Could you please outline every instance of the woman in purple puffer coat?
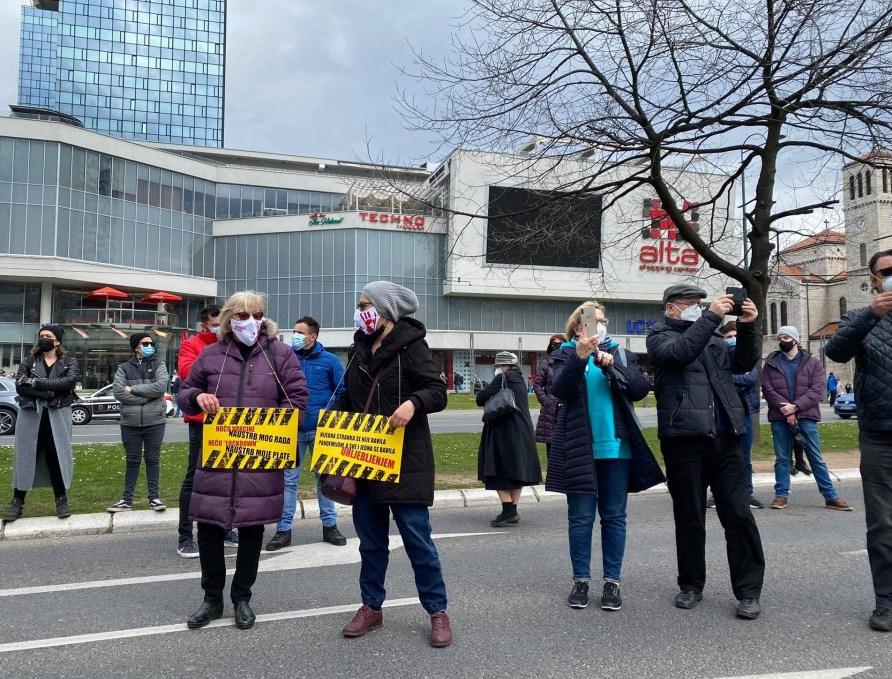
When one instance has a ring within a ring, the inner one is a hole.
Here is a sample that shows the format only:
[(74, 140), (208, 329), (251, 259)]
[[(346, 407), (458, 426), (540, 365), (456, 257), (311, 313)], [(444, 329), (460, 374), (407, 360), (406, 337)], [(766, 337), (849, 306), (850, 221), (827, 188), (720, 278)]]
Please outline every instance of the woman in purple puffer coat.
[[(248, 291), (234, 294), (223, 306), (220, 316), (220, 340), (203, 351), (193, 365), (178, 395), (178, 405), (188, 416), (202, 412), (213, 414), (221, 407), (290, 407), (305, 411), (308, 399), (306, 381), (291, 348), (277, 340), (275, 323), (264, 317), (266, 299), (264, 294)], [(284, 477), (282, 470), (261, 471), (232, 469), (204, 469), (197, 464), (190, 504), (190, 520), (198, 522), (198, 541), (202, 575), (201, 584), (205, 593), (203, 605), (186, 621), (189, 628), (197, 629), (222, 616), (226, 568), (223, 545), (226, 531), (239, 528), (238, 554), (230, 594), (234, 606), (236, 626), (241, 629), (252, 628), (255, 618), (249, 604), (252, 586), (256, 579), (265, 524), (277, 523), (283, 507)]]

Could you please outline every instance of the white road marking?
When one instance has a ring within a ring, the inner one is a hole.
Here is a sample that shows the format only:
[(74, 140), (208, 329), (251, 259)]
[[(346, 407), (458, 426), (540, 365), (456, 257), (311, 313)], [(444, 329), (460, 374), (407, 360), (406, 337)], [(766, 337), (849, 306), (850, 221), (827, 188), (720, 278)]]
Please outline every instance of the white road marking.
[[(202, 630), (189, 630), (185, 623), (119, 630), (95, 633), (0, 644), (0, 653), (6, 653), (63, 646), (75, 645), (119, 639), (123, 639), (190, 631), (195, 634), (200, 634)], [(256, 615), (256, 623), (262, 623), (355, 612), (359, 604), (345, 605)], [(387, 608), (418, 604), (420, 600), (416, 597), (387, 601), (382, 605)], [(228, 618), (211, 622), (204, 629), (234, 626), (234, 619)]]
[(859, 550), (845, 552), (842, 552), (841, 555), (848, 556), (856, 556), (865, 555), (868, 553), (867, 549), (863, 549)]
[(844, 679), (866, 671), (872, 669), (872, 667), (855, 667), (853, 668), (845, 668), (825, 670), (805, 671), (786, 673), (778, 673), (732, 677), (722, 677), (716, 679)]
[[(261, 560), (259, 567), (259, 572), (268, 572), (360, 563), (359, 538), (350, 538), (346, 546), (338, 547), (323, 542), (284, 548)], [(200, 579), (201, 572), (183, 572), (175, 573), (58, 584), (43, 585), (8, 589), (0, 589), (0, 597), (20, 596), (90, 589), (127, 586), (196, 579)], [(432, 536), (435, 540), (443, 539), (504, 534), (505, 530), (492, 532), (436, 534)], [(402, 547), (402, 538), (398, 535), (390, 535), (390, 546), (392, 550)], [(233, 575), (235, 568), (229, 568), (226, 575)]]

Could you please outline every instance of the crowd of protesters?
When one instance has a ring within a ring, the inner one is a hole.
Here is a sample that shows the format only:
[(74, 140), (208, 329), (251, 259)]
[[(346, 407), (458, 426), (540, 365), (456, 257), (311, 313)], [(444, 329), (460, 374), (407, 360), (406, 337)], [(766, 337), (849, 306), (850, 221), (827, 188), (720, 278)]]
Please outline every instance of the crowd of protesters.
[[(646, 339), (657, 403), (658, 435), (666, 475), (643, 435), (633, 408), (652, 388), (635, 357), (609, 336), (607, 308), (595, 301), (584, 302), (569, 316), (564, 334), (553, 335), (532, 386), (542, 408), (536, 428), (529, 413), (527, 384), (515, 353), (497, 352), (493, 379), (486, 385), (470, 380), (485, 421), (478, 452), (478, 479), (498, 494), (502, 508), (492, 527), (516, 526), (522, 488), (543, 482), (536, 441), (546, 444), (546, 490), (566, 494), (572, 589), (566, 601), (571, 608), (588, 607), (594, 522), (599, 515), (602, 566), (601, 609), (622, 609), (621, 578), (626, 540), (627, 496), (667, 481), (672, 504), (677, 555), (677, 608), (694, 609), (702, 599), (706, 573), (706, 509), (714, 506), (724, 531), (736, 617), (758, 619), (766, 559), (752, 510), (764, 507), (753, 493), (751, 454), (754, 416), (760, 411), (759, 384), (767, 406), (775, 455), (774, 510), (789, 506), (791, 472), (811, 472), (829, 510), (854, 510), (837, 492), (823, 458), (817, 424), (826, 392), (835, 401), (840, 381), (801, 347), (796, 326), (780, 327), (777, 346), (759, 367), (755, 303), (745, 300), (735, 321), (722, 325), (735, 303), (732, 295), (721, 295), (704, 305), (705, 290), (684, 282), (664, 290), (664, 319), (654, 324)], [(183, 343), (173, 381), (148, 332), (130, 336), (131, 357), (117, 368), (113, 390), (121, 406), (121, 436), (126, 454), (122, 496), (108, 512), (130, 511), (141, 464), (145, 461), (149, 508), (164, 511), (159, 491), (159, 456), (165, 428), (165, 393), (169, 386), (189, 426), (189, 454), (179, 500), (178, 555), (200, 559), (203, 602), (186, 623), (196, 629), (223, 615), (226, 569), (224, 546), (238, 546), (230, 593), (237, 628), (250, 629), (256, 620), (250, 602), (267, 525), (277, 525), (267, 551), (289, 546), (302, 461), (312, 452), (318, 412), (328, 409), (386, 415), (392, 428), (405, 428), (400, 483), (360, 479), (354, 488), (352, 519), (359, 540), (361, 606), (343, 629), (344, 637), (359, 637), (383, 625), (390, 520), (392, 515), (413, 569), (419, 598), (431, 621), (430, 644), (440, 648), (453, 642), (444, 577), (428, 518), (434, 495), (434, 453), (427, 415), (445, 409), (448, 389), (425, 341), (426, 327), (414, 318), (419, 302), (413, 291), (385, 280), (364, 287), (354, 314), (356, 329), (346, 366), (319, 341), (320, 323), (306, 315), (294, 324), (291, 347), (277, 340), (278, 327), (266, 314), (266, 295), (246, 290), (200, 312), (201, 331)], [(875, 297), (869, 307), (846, 313), (825, 354), (839, 363), (854, 359), (868, 548), (876, 598), (870, 627), (892, 632), (892, 250), (876, 254), (869, 264)], [(13, 479), (14, 495), (4, 521), (22, 517), (27, 494), (33, 487), (52, 486), (59, 518), (71, 516), (67, 495), (72, 479), (71, 410), (79, 375), (78, 362), (64, 351), (62, 326), (42, 325), (33, 352), (21, 363), (16, 378), (19, 406)], [(203, 418), (231, 406), (294, 408), (301, 416), (296, 468), (288, 470), (211, 469), (200, 466)], [(335, 507), (316, 478), (323, 541), (339, 547), (348, 543), (337, 527)], [(799, 446), (811, 467), (794, 461)]]

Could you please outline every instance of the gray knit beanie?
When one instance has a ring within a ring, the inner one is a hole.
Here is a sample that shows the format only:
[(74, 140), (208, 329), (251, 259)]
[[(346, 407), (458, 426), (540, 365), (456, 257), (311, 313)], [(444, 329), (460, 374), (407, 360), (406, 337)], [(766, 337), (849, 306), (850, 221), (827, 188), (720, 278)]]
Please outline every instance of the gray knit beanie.
[(395, 283), (387, 281), (374, 281), (366, 285), (362, 290), (372, 302), (380, 315), (395, 322), (406, 316), (416, 313), (418, 309), (418, 299), (413, 291)]

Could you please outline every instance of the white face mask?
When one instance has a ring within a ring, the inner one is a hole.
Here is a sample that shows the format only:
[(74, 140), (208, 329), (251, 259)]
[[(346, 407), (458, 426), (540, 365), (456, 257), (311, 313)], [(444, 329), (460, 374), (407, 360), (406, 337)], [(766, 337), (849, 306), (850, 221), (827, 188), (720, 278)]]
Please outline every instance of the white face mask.
[(253, 346), (257, 340), (259, 333), (261, 322), (253, 318), (250, 318), (244, 321), (235, 319), (230, 320), (230, 325), (233, 332), (237, 339), (243, 344), (247, 346)]
[(684, 309), (680, 315), (680, 319), (684, 321), (695, 321), (701, 318), (703, 312), (702, 308), (699, 304), (695, 304)]
[(882, 291), (887, 292), (892, 292), (892, 276), (888, 276), (884, 279), (882, 287)]
[(379, 315), (374, 305), (364, 310), (356, 309), (354, 313), (354, 325), (361, 330), (367, 335), (371, 334), (376, 330), (379, 318)]
[(502, 368), (498, 367), (496, 367), (494, 371), (495, 378), (496, 377), (498, 377), (503, 374), (503, 372)]
[(596, 323), (596, 331), (600, 339), (603, 340), (607, 335), (607, 326), (602, 323)]
[(209, 329), (210, 332), (218, 336), (219, 336), (220, 332), (220, 327), (219, 325), (217, 326), (210, 326)]

